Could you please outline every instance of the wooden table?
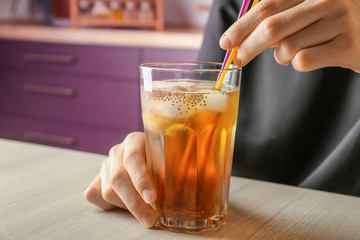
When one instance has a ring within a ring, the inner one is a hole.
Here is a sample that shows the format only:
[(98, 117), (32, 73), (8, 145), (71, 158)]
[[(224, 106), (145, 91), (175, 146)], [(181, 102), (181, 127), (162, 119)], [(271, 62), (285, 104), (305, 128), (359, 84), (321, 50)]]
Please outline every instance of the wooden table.
[(120, 210), (109, 212), (101, 211), (84, 200), (82, 193), (98, 171), (105, 156), (26, 143), (0, 139), (0, 240), (29, 239), (155, 239), (253, 239), (337, 239), (341, 240), (350, 239), (356, 240), (360, 239), (360, 199), (355, 197), (329, 193), (234, 177), (232, 178), (228, 217), (227, 224), (218, 231), (196, 234), (185, 234), (169, 232), (157, 229), (146, 229), (126, 211)]

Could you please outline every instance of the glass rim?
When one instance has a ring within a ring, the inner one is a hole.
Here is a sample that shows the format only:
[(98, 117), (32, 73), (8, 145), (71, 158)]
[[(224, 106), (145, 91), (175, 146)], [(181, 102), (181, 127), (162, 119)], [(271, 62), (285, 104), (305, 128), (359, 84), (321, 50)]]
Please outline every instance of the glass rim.
[(217, 65), (222, 66), (222, 63), (216, 62), (152, 62), (148, 63), (143, 63), (139, 65), (140, 69), (144, 68), (156, 70), (169, 71), (176, 71), (197, 72), (232, 72), (240, 70), (242, 70), (242, 67), (235, 66), (237, 67), (233, 67), (224, 69), (219, 68), (213, 69), (209, 68), (199, 69), (195, 69), (177, 68), (171, 67), (174, 66), (189, 66), (202, 65), (200, 64), (206, 65), (204, 64), (211, 65)]

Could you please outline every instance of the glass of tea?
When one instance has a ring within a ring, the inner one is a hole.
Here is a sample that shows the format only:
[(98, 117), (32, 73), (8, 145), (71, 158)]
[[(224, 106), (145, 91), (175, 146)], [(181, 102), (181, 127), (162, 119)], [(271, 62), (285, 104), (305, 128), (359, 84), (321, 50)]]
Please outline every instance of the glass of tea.
[[(157, 200), (152, 205), (157, 215), (157, 226), (169, 230), (191, 232), (197, 232), (216, 229), (223, 224), (227, 214), (229, 189), (240, 91), (241, 68), (221, 69), (221, 63), (149, 63), (140, 65), (141, 79), (141, 92), (142, 112), (146, 141), (146, 155), (147, 167), (157, 191)], [(220, 74), (226, 74), (220, 90), (215, 90), (215, 84)]]

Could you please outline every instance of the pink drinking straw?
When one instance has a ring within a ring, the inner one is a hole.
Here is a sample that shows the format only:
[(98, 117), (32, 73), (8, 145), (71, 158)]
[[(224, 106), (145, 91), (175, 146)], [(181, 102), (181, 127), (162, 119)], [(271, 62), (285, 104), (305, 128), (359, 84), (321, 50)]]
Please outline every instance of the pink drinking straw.
[[(246, 11), (248, 8), (250, 1), (251, 0), (244, 0), (241, 7), (238, 17), (239, 20), (246, 12)], [(223, 70), (229, 58), (230, 54), (232, 50), (227, 50), (222, 66), (221, 70), (222, 68)], [(218, 81), (220, 77), (220, 76), (219, 74)]]
[[(242, 5), (239, 13), (238, 18), (239, 19), (246, 13), (249, 6), (250, 0), (244, 0), (242, 3)], [(221, 69), (224, 69), (229, 60), (232, 61), (232, 59), (230, 60), (229, 58), (231, 54), (232, 50), (227, 50), (223, 63)], [(216, 84), (216, 89), (218, 89), (219, 91), (221, 84), (219, 87), (219, 82), (223, 73), (224, 72), (221, 72), (218, 77)]]

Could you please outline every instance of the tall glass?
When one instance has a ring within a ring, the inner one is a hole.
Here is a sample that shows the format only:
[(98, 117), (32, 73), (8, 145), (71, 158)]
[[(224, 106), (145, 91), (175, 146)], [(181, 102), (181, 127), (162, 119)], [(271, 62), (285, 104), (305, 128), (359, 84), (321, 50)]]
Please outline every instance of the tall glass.
[[(146, 141), (146, 156), (147, 166), (157, 191), (158, 197), (152, 206), (158, 216), (157, 225), (168, 230), (192, 232), (198, 232), (217, 228), (224, 223), (227, 214), (229, 187), (231, 172), (234, 141), (240, 91), (241, 68), (234, 68), (221, 70), (221, 63), (150, 63), (140, 65), (142, 112)], [(215, 90), (215, 83), (221, 72), (226, 72), (226, 76), (220, 90)]]

